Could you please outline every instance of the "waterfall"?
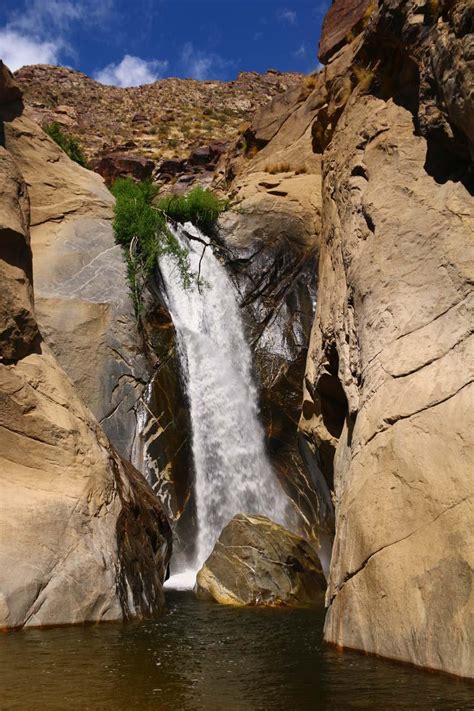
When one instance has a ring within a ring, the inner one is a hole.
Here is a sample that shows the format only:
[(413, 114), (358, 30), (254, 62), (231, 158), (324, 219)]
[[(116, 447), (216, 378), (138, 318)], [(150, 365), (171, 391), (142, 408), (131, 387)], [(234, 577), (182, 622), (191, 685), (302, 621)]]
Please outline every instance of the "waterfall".
[(182, 227), (172, 228), (175, 238), (188, 250), (192, 274), (201, 276), (201, 285), (184, 288), (176, 263), (168, 256), (160, 258), (160, 266), (165, 288), (165, 298), (176, 329), (180, 361), (190, 405), (192, 428), (192, 444), (195, 472), (195, 492), (198, 526), (197, 550), (194, 570), (198, 569), (209, 555), (222, 529), (237, 512), (245, 512), (266, 515), (282, 524), (286, 522), (287, 500), (265, 453), (263, 428), (259, 420), (256, 389), (252, 376), (252, 361), (250, 349), (246, 341), (236, 291), (225, 269), (214, 255), (208, 239), (189, 223)]

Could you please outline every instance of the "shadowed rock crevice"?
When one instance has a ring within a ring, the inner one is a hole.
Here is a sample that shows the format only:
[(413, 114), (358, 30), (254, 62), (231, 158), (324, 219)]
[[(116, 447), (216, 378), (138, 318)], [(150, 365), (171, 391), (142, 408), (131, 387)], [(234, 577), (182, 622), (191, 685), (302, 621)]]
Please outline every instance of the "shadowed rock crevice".
[(111, 460), (118, 492), (122, 507), (116, 526), (118, 551), (118, 592), (125, 620), (138, 616), (144, 619), (156, 616), (164, 607), (164, 595), (161, 583), (166, 579), (168, 563), (171, 556), (171, 529), (160, 502), (151, 492), (140, 475), (127, 463), (123, 463), (127, 476), (127, 481), (123, 480), (115, 463)]
[(339, 358), (337, 350), (333, 344), (326, 350), (327, 358), (327, 363), (324, 367), (324, 371), (318, 380), (316, 387), (316, 391), (320, 404), (322, 420), (324, 425), (332, 437), (338, 439), (341, 435), (348, 411), (348, 406), (347, 399), (339, 378)]

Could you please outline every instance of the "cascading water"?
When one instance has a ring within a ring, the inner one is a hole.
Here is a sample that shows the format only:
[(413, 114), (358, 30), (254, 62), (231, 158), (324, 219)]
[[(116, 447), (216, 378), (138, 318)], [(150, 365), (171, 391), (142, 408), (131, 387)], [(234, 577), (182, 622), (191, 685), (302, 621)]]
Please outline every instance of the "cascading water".
[(173, 259), (167, 256), (160, 259), (160, 266), (166, 292), (165, 298), (176, 329), (179, 353), (190, 405), (195, 473), (195, 491), (198, 525), (197, 551), (193, 567), (196, 571), (209, 555), (222, 529), (237, 512), (245, 512), (266, 515), (285, 525), (287, 516), (287, 500), (265, 454), (263, 429), (258, 418), (257, 393), (252, 377), (251, 353), (245, 337), (235, 289), (226, 271), (214, 254), (206, 237), (189, 223), (182, 227), (171, 228), (179, 243), (188, 249), (192, 274), (200, 275), (202, 285), (184, 289), (180, 274)]

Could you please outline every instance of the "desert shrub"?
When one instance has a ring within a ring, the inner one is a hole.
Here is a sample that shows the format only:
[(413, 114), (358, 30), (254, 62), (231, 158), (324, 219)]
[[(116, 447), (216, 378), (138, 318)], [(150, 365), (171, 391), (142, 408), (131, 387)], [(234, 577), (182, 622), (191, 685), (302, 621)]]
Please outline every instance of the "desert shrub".
[(220, 199), (211, 192), (198, 186), (186, 195), (176, 195), (163, 198), (159, 201), (158, 206), (168, 217), (177, 222), (182, 224), (189, 221), (191, 222), (209, 236), (213, 234), (220, 214), (228, 208), (228, 201)]
[(80, 165), (87, 168), (87, 161), (79, 140), (75, 137), (64, 132), (56, 121), (44, 126), (45, 131), (68, 156), (74, 161)]
[(264, 168), (265, 172), (275, 175), (275, 174), (291, 172), (291, 167), (289, 163), (281, 163), (277, 164), (269, 165)]
[(357, 84), (360, 90), (364, 92), (369, 91), (373, 80), (375, 76), (375, 71), (369, 67), (367, 67), (361, 64), (354, 64), (353, 68), (353, 72), (357, 81)]
[(123, 247), (127, 263), (128, 279), (136, 314), (140, 314), (142, 293), (147, 281), (154, 271), (158, 258), (164, 254), (170, 254), (175, 261), (184, 286), (189, 286), (192, 280), (187, 249), (183, 249), (167, 227), (165, 212), (152, 204), (158, 193), (156, 185), (150, 180), (136, 182), (129, 178), (116, 180), (111, 190), (116, 199), (113, 225), (116, 242)]

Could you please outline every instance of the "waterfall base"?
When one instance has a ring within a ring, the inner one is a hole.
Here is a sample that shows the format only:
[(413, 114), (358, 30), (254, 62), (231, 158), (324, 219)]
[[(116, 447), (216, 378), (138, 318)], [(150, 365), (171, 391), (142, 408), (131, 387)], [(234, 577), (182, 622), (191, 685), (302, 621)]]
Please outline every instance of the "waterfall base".
[(191, 590), (195, 587), (196, 577), (197, 571), (189, 569), (180, 573), (173, 575), (165, 582), (164, 587), (165, 589), (174, 590)]

